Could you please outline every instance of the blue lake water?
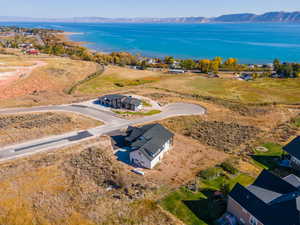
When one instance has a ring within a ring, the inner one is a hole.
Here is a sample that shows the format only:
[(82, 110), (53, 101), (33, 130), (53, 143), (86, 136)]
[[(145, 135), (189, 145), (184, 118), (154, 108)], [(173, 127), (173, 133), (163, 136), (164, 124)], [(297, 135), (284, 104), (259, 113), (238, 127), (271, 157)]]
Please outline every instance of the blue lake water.
[(89, 43), (86, 46), (95, 50), (106, 52), (119, 51), (127, 51), (133, 53), (140, 53), (145, 56), (161, 57), (169, 55), (181, 58), (192, 58), (196, 59), (205, 58), (212, 58), (216, 56), (220, 56), (224, 58), (237, 57), (241, 63), (267, 63), (272, 62), (274, 58), (279, 58), (283, 61), (296, 62), (300, 62), (300, 24), (273, 23), (261, 24), (128, 24), (62, 23), (0, 23), (0, 25), (15, 25), (28, 27), (51, 28), (64, 30), (70, 32), (78, 32), (81, 34), (72, 35), (71, 39), (75, 41), (84, 41)]

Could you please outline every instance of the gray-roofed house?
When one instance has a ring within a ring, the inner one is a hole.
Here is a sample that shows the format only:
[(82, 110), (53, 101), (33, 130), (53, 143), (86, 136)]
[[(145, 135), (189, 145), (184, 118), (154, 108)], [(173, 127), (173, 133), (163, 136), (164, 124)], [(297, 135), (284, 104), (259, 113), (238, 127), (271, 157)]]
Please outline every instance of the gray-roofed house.
[(111, 94), (113, 95), (106, 95), (99, 98), (100, 105), (101, 104), (112, 108), (119, 109), (125, 109), (134, 111), (141, 110), (142, 108), (142, 101), (136, 98), (134, 98), (130, 96), (121, 95), (115, 94)]
[(283, 147), (283, 150), (288, 153), (291, 157), (290, 162), (290, 166), (295, 169), (298, 170), (300, 170), (300, 136), (298, 136), (288, 144), (287, 145)]
[(129, 127), (127, 130), (127, 135), (125, 139), (126, 144), (130, 147), (131, 151), (129, 156), (131, 163), (139, 167), (151, 169), (155, 167), (162, 159), (165, 153), (169, 151), (172, 147), (174, 134), (172, 133), (163, 126), (159, 124), (152, 124), (139, 127)]
[(265, 170), (258, 176), (258, 177), (253, 184), (247, 187), (237, 184), (229, 194), (228, 201), (227, 211), (237, 219), (241, 224), (250, 225), (300, 225), (300, 188), (299, 190), (300, 183), (300, 179), (294, 175), (287, 176), (283, 179)]

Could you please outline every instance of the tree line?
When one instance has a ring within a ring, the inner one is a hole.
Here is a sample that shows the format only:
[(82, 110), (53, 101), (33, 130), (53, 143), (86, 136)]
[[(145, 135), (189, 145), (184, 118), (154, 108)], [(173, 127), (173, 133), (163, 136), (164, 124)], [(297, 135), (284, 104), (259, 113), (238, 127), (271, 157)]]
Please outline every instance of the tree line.
[(279, 59), (275, 59), (273, 63), (274, 69), (278, 75), (283, 76), (281, 77), (291, 78), (296, 77), (300, 77), (300, 64), (298, 63), (281, 63)]

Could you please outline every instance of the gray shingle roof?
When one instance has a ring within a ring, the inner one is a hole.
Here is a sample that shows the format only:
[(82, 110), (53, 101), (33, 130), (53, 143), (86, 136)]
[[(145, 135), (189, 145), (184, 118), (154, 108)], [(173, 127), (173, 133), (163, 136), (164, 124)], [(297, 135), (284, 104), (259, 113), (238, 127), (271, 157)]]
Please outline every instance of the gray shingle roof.
[(261, 222), (266, 225), (300, 225), (300, 210), (299, 212), (300, 204), (300, 191), (294, 186), (288, 182), (274, 175), (269, 172), (264, 170), (252, 185), (248, 187), (244, 187), (238, 183), (228, 195), (236, 201), (245, 209)]
[(99, 99), (105, 101), (103, 100), (107, 100), (112, 101), (117, 100), (125, 104), (129, 104), (133, 105), (138, 106), (142, 103), (140, 99), (134, 98), (130, 96), (121, 95), (117, 94), (112, 94), (110, 95), (101, 96)]
[(151, 125), (146, 125), (139, 128), (135, 127), (129, 127), (127, 131), (128, 136), (124, 139), (128, 142), (129, 142), (131, 147), (140, 151), (150, 160), (152, 160), (159, 154), (162, 149), (163, 145), (175, 135), (161, 125), (159, 124), (149, 124)]
[(282, 179), (289, 183), (295, 187), (299, 189), (300, 187), (300, 178), (292, 174), (291, 174), (286, 177)]
[(299, 136), (296, 138), (284, 147), (283, 148), (284, 152), (285, 151), (296, 158), (300, 160), (300, 136)]

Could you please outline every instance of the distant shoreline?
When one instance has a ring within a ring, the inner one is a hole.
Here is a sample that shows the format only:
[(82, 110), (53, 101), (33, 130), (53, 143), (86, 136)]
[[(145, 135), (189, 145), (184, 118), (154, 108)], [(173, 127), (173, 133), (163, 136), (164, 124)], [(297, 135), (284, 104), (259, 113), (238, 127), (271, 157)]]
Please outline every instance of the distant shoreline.
[[(78, 46), (82, 46), (87, 48), (92, 52), (97, 52), (101, 54), (110, 54), (113, 52), (119, 52), (126, 51), (132, 54), (138, 54), (144, 57), (155, 58), (163, 58), (166, 56), (172, 56), (179, 59), (186, 59), (190, 58), (195, 60), (203, 58), (212, 58), (216, 56), (220, 56), (223, 58), (238, 58), (240, 63), (251, 64), (267, 64), (272, 62), (275, 58), (279, 58), (283, 61), (294, 62), (298, 62), (300, 55), (294, 53), (294, 49), (300, 48), (294, 42), (284, 41), (281, 44), (271, 40), (266, 41), (262, 39), (255, 42), (248, 40), (236, 41), (230, 37), (224, 37), (224, 41), (218, 37), (213, 36), (211, 37), (201, 36), (200, 40), (195, 39), (194, 43), (188, 42), (187, 45), (191, 50), (187, 53), (180, 48), (175, 54), (173, 50), (177, 47), (177, 43), (185, 44), (185, 38), (189, 38), (194, 36), (183, 35), (181, 39), (177, 42), (171, 40), (173, 47), (169, 44), (168, 49), (167, 49), (161, 48), (157, 50), (157, 45), (163, 46), (158, 42), (148, 41), (148, 45), (141, 44), (144, 39), (134, 38), (137, 43), (125, 42), (131, 38), (131, 36), (126, 34), (127, 30), (125, 24), (122, 28), (116, 26), (114, 31), (118, 38), (117, 45), (114, 45), (115, 38), (112, 38), (112, 42), (107, 36), (104, 36), (104, 45), (101, 44), (101, 37), (102, 33), (95, 32), (95, 36), (92, 35), (94, 30), (84, 29), (79, 24), (79, 28), (75, 25), (70, 26), (66, 25), (66, 27), (62, 27), (61, 30), (67, 29), (66, 31), (58, 34), (64, 36), (64, 40)], [(229, 50), (222, 52), (223, 48), (217, 49), (213, 47), (215, 43), (219, 43), (221, 47), (225, 46), (237, 46), (238, 48)], [(208, 43), (198, 56), (196, 52), (191, 47), (199, 45), (201, 48), (202, 38), (204, 43)], [(171, 26), (170, 30), (172, 31), (181, 30), (181, 28)], [(233, 31), (239, 31), (239, 26), (236, 27), (229, 27)], [(278, 31), (280, 27), (277, 30), (278, 37), (281, 37), (283, 32)], [(217, 53), (212, 55), (207, 49), (211, 49)], [(259, 25), (257, 29), (258, 31), (264, 27), (264, 25)], [(250, 51), (253, 49), (260, 54), (254, 54)], [(137, 26), (135, 32), (139, 33), (139, 26)], [(151, 44), (155, 44), (154, 49), (152, 52)], [(103, 33), (107, 27), (107, 26), (103, 25)], [(102, 27), (100, 24), (98, 30), (101, 31)], [(231, 25), (224, 25), (226, 29)], [(189, 30), (192, 28), (188, 26), (188, 28), (183, 30)], [(123, 38), (121, 31), (125, 32)], [(290, 57), (281, 57), (284, 55), (288, 55)], [(277, 51), (283, 52), (280, 55)], [(143, 45), (143, 49), (139, 47)], [(264, 58), (260, 56), (264, 54)], [(172, 51), (168, 52), (170, 48)], [(287, 54), (291, 52), (294, 54)], [(264, 52), (265, 49), (269, 50)], [(100, 44), (98, 46), (98, 40)]]
[(80, 41), (75, 41), (71, 39), (71, 36), (74, 35), (82, 35), (85, 33), (83, 32), (68, 32), (61, 30), (64, 32), (60, 33), (56, 33), (56, 36), (61, 40), (65, 42), (67, 42), (78, 46), (82, 46), (89, 43), (89, 42), (82, 41), (78, 42)]
[(83, 32), (71, 32), (63, 31), (63, 33), (57, 33), (57, 36), (63, 41), (73, 44), (77, 46), (82, 46), (87, 48), (92, 52), (96, 52), (102, 54), (109, 54), (112, 52), (106, 52), (93, 49), (86, 46), (83, 46), (89, 44), (92, 42), (82, 41), (75, 41), (71, 39), (71, 36), (74, 35), (82, 35), (85, 33)]
[(92, 16), (90, 17), (81, 17), (59, 18), (43, 18), (21, 17), (10, 16), (6, 17), (0, 16), (0, 22), (52, 22), (75, 23), (197, 23), (195, 24), (204, 23), (208, 23), (212, 22), (221, 23), (230, 23), (249, 22), (266, 23), (270, 22), (281, 23), (300, 23), (300, 11), (287, 12), (283, 11), (277, 11), (273, 12), (267, 12), (262, 14), (246, 13), (227, 14), (214, 17), (197, 16), (173, 17), (163, 17), (159, 18), (153, 17), (138, 17), (108, 18)]

